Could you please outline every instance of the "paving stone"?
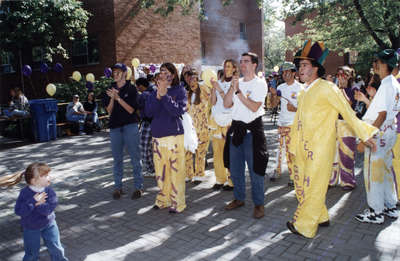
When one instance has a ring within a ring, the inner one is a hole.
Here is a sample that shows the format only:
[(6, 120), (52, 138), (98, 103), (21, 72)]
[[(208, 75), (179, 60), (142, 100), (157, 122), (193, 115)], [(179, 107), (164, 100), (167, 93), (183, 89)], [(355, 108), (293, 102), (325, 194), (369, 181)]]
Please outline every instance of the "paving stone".
[[(292, 190), (287, 187), (288, 176), (286, 171), (277, 182), (270, 182), (266, 177), (265, 208), (265, 217), (259, 221), (252, 218), (253, 204), (251, 198), (250, 180), (247, 173), (246, 182), (246, 190), (247, 196), (244, 207), (233, 211), (224, 211), (224, 207), (233, 197), (232, 192), (214, 192), (210, 190), (215, 180), (212, 168), (208, 170), (207, 180), (199, 186), (188, 184), (186, 190), (188, 207), (182, 214), (170, 215), (166, 209), (156, 211), (152, 209), (155, 197), (158, 190), (154, 178), (144, 178), (145, 194), (140, 200), (130, 200), (134, 180), (129, 176), (132, 170), (128, 156), (124, 161), (125, 170), (124, 189), (128, 194), (117, 200), (113, 200), (111, 195), (113, 190), (112, 163), (108, 133), (102, 132), (92, 136), (63, 138), (53, 141), (0, 151), (0, 173), (10, 173), (18, 171), (20, 167), (39, 159), (43, 161), (43, 155), (52, 155), (45, 160), (51, 165), (54, 178), (53, 187), (60, 198), (56, 213), (62, 241), (70, 261), (80, 261), (177, 260), (324, 260), (400, 260), (400, 222), (387, 220), (383, 225), (361, 224), (354, 219), (354, 215), (362, 211), (366, 204), (364, 185), (362, 174), (362, 155), (356, 154), (357, 189), (345, 194), (339, 187), (330, 189), (327, 196), (327, 203), (331, 220), (331, 227), (320, 228), (315, 239), (307, 239), (292, 234), (286, 227), (286, 221), (290, 220), (297, 206), (297, 201)], [(23, 259), (22, 234), (19, 223), (19, 218), (15, 216), (13, 208), (20, 189), (25, 185), (21, 184), (13, 188), (0, 191), (0, 259), (10, 261)], [(276, 128), (267, 120), (265, 125), (270, 155), (274, 155), (277, 149)], [(50, 260), (45, 247), (42, 245), (41, 260)], [(274, 160), (272, 156), (267, 172), (272, 172)], [(77, 157), (77, 151), (83, 154)]]

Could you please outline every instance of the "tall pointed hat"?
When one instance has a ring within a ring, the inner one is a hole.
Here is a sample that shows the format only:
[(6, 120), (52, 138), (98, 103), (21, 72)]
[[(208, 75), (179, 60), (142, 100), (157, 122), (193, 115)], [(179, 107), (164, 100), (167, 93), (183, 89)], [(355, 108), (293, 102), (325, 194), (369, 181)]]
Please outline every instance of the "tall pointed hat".
[(302, 48), (296, 52), (294, 59), (294, 64), (298, 64), (299, 61), (303, 59), (316, 61), (319, 65), (323, 66), (323, 64), (325, 60), (329, 53), (329, 49), (325, 47), (323, 42), (321, 41), (314, 42), (313, 46), (311, 40), (306, 40)]

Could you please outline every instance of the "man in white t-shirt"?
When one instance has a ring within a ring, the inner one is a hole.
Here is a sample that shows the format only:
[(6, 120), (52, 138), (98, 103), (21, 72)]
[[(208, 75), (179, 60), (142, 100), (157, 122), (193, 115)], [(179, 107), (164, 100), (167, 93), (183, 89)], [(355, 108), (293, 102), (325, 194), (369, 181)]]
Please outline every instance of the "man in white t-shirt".
[(397, 198), (395, 183), (395, 177), (392, 166), (392, 160), (393, 156), (392, 151), (396, 141), (396, 116), (399, 111), (399, 104), (400, 92), (397, 80), (391, 73), (398, 64), (399, 57), (395, 50), (391, 49), (387, 49), (380, 52), (376, 55), (377, 59), (375, 62), (374, 71), (381, 77), (381, 84), (370, 104), (367, 111), (363, 117), (363, 120), (380, 129), (378, 134), (374, 137), (378, 149), (374, 152), (367, 148), (364, 153), (364, 178), (367, 197), (368, 208), (362, 213), (355, 216), (356, 220), (361, 222), (383, 224), (385, 215), (391, 218), (398, 218), (398, 212), (396, 208)]
[(273, 174), (270, 178), (271, 181), (275, 181), (275, 179), (280, 177), (281, 175), (283, 152), (286, 151), (286, 158), (290, 180), (288, 184), (290, 187), (294, 186), (292, 174), (293, 166), (293, 155), (289, 154), (288, 148), (290, 140), (290, 129), (297, 111), (297, 97), (302, 88), (301, 84), (295, 80), (296, 66), (290, 62), (285, 62), (282, 66), (282, 76), (285, 83), (280, 84), (276, 90), (273, 88), (269, 88), (272, 95), (272, 99), (271, 103), (272, 107), (277, 107), (280, 101), (281, 105), (281, 111), (279, 115), (278, 126), (279, 142), (279, 146), (277, 154), (277, 164)]
[(224, 161), (225, 167), (229, 168), (234, 187), (234, 200), (229, 203), (224, 210), (232, 210), (244, 205), (246, 185), (245, 180), (245, 163), (247, 162), (249, 173), (251, 179), (252, 197), (255, 206), (254, 210), (253, 217), (258, 219), (264, 217), (264, 177), (268, 159), (264, 129), (262, 118), (265, 112), (263, 108), (268, 89), (265, 81), (256, 76), (256, 69), (258, 65), (258, 55), (249, 52), (242, 54), (240, 61), (240, 68), (243, 78), (238, 79), (238, 76), (234, 76), (232, 80), (232, 85), (224, 97), (224, 105), (227, 109), (232, 107), (232, 124), (228, 131), (224, 151)]

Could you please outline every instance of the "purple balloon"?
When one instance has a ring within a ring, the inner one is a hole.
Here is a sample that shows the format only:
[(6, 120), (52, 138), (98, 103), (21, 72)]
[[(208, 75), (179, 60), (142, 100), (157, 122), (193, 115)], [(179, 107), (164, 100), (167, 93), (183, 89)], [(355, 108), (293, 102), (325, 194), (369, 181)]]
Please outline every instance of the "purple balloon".
[(28, 77), (32, 74), (32, 70), (30, 66), (28, 65), (24, 65), (22, 69), (22, 71), (24, 75), (24, 76)]
[(62, 64), (58, 63), (57, 62), (54, 66), (54, 71), (58, 72), (59, 73), (63, 71), (63, 67)]
[(112, 74), (112, 69), (110, 67), (106, 67), (104, 71), (104, 75), (108, 78), (110, 78)]
[(149, 68), (152, 73), (154, 73), (156, 70), (156, 66), (152, 64), (152, 66), (151, 64)]
[(86, 87), (89, 91), (93, 90), (94, 86), (92, 82), (87, 81), (86, 83)]
[(277, 92), (277, 96), (279, 97), (283, 96), (281, 94), (281, 91), (279, 89)]
[(40, 71), (43, 73), (47, 73), (49, 70), (49, 65), (48, 67), (47, 63), (42, 63), (40, 67)]

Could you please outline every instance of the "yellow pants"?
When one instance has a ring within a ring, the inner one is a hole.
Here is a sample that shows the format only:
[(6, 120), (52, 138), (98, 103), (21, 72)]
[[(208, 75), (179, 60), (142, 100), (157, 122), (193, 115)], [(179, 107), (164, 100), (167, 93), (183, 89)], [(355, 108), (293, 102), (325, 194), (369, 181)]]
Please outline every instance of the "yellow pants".
[(215, 123), (214, 119), (211, 116), (210, 120), (211, 132), (213, 152), (213, 158), (215, 174), (217, 184), (225, 184), (227, 181), (229, 186), (233, 187), (232, 181), (230, 177), (230, 173), (228, 169), (224, 167), (223, 157), (223, 153), (225, 142), (226, 134), (229, 127), (230, 126), (222, 127)]
[(397, 139), (395, 145), (392, 150), (393, 152), (394, 157), (392, 161), (393, 168), (395, 173), (395, 182), (397, 194), (398, 201), (400, 201), (400, 134), (397, 134)]
[(205, 174), (205, 161), (208, 148), (209, 144), (209, 135), (208, 128), (207, 130), (203, 130), (199, 133), (197, 133), (199, 141), (197, 149), (195, 153), (195, 162), (193, 167), (193, 155), (190, 151), (186, 151), (185, 154), (185, 158), (186, 178), (191, 179), (195, 177), (203, 177)]
[(179, 135), (177, 136), (169, 136), (161, 138), (153, 138), (153, 155), (157, 184), (160, 190), (160, 191), (157, 195), (155, 205), (161, 208), (171, 207), (169, 208), (181, 213), (186, 208), (185, 197), (185, 162), (184, 157), (185, 153), (184, 146), (184, 135)]
[(281, 177), (282, 167), (283, 150), (285, 150), (285, 152), (289, 176), (290, 180), (293, 180), (292, 174), (293, 168), (293, 155), (289, 153), (290, 135), (290, 126), (279, 126), (278, 128), (279, 140), (279, 146), (277, 156), (277, 164), (275, 172), (276, 177)]
[(355, 175), (354, 171), (355, 163), (356, 139), (354, 131), (351, 128), (344, 120), (338, 120), (336, 124), (337, 134), (337, 139), (335, 160), (333, 164), (333, 168), (331, 177), (329, 185), (333, 186), (335, 185), (339, 185), (342, 187), (355, 187), (356, 185)]

